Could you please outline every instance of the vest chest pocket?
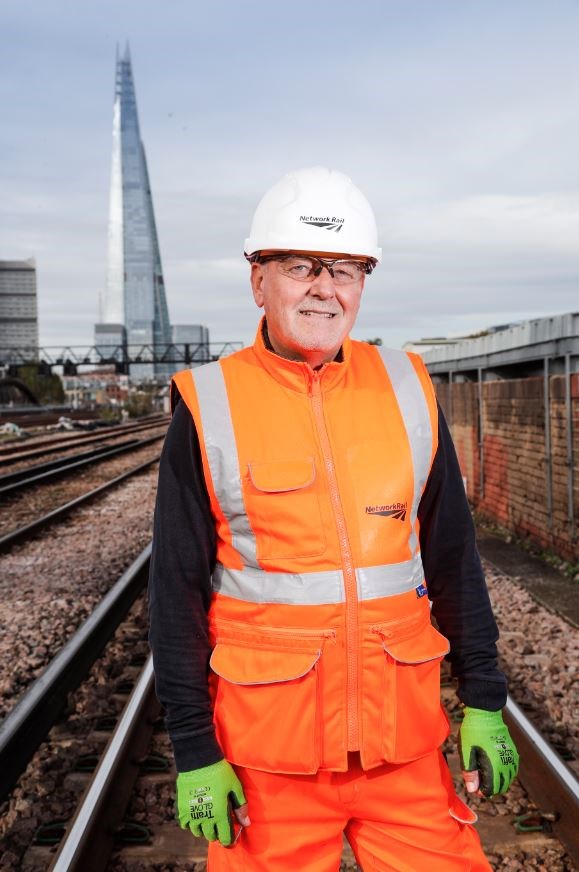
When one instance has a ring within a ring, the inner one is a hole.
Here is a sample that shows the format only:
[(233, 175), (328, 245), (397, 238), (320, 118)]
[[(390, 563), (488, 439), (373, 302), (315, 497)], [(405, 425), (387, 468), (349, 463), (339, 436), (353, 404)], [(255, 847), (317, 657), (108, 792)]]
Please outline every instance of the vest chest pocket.
[(235, 764), (266, 771), (305, 774), (314, 773), (319, 768), (318, 705), (318, 661), (321, 655), (321, 648), (308, 647), (298, 650), (259, 643), (260, 647), (250, 647), (229, 640), (216, 643), (210, 661), (213, 674), (210, 679), (214, 696), (214, 717), (217, 737), (227, 759)]
[(448, 720), (442, 708), (440, 698), (440, 663), (449, 650), (449, 642), (428, 622), (416, 632), (403, 638), (396, 638), (395, 632), (391, 633), (386, 629), (377, 631), (381, 638), (384, 651), (382, 730), (383, 753), (386, 759), (393, 762), (405, 762), (422, 756), (440, 745), (448, 734)]
[(313, 456), (303, 459), (279, 461), (249, 462), (247, 476), (244, 485), (244, 498), (252, 529), (256, 537), (257, 557), (262, 561), (317, 556), (325, 551), (326, 543), (320, 509), (315, 462)]

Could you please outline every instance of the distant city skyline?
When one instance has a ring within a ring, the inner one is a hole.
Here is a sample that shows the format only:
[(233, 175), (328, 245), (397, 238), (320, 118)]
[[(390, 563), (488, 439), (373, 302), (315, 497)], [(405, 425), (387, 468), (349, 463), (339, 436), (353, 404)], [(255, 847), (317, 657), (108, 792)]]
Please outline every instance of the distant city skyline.
[(294, 1), (290, 17), (285, 8), (262, 0), (169, 3), (91, 0), (77, 7), (64, 0), (6, 0), (1, 9), (0, 97), (4, 109), (0, 140), (0, 260), (36, 259), (40, 345), (91, 344), (107, 270), (107, 231), (110, 160), (110, 102), (115, 46), (129, 41), (138, 89), (141, 133), (146, 146), (171, 321), (208, 325), (212, 341), (252, 341), (260, 314), (252, 302), (242, 245), (261, 194), (288, 170), (322, 163), (348, 173), (369, 198), (377, 215), (384, 259), (367, 282), (354, 336), (397, 346), (410, 339), (480, 330), (497, 324), (577, 310), (579, 295), (579, 167), (577, 163), (579, 76), (576, 37), (579, 26), (579, 5), (571, 0), (553, 0), (548, 4), (498, 0), (361, 0), (354, 16), (347, 0)]

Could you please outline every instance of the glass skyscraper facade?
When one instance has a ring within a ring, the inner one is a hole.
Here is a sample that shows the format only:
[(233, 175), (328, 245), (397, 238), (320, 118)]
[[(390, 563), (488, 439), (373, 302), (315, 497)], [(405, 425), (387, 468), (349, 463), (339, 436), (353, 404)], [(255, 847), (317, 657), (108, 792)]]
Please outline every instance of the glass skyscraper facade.
[[(150, 186), (144, 147), (141, 139), (130, 55), (128, 45), (122, 58), (117, 55), (115, 96), (113, 115), (113, 141), (108, 234), (108, 263), (106, 285), (101, 302), (101, 321), (94, 335), (106, 333), (105, 325), (124, 325), (126, 343), (131, 346), (171, 343), (172, 339)], [(157, 364), (153, 367), (131, 366), (131, 376), (136, 379), (154, 376), (166, 377), (172, 368), (166, 364)]]

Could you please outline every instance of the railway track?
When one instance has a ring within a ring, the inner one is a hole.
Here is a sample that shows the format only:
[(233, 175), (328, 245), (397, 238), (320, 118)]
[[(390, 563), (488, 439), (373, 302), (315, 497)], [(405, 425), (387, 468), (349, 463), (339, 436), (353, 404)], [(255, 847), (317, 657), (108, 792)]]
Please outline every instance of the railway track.
[(21, 543), (31, 538), (47, 528), (53, 523), (62, 519), (67, 515), (130, 478), (141, 473), (151, 466), (159, 461), (160, 454), (111, 479), (105, 483), (74, 499), (62, 504), (56, 508), (0, 537), (0, 554), (7, 552), (16, 544)]
[(167, 420), (166, 416), (156, 415), (134, 423), (103, 427), (98, 429), (97, 434), (93, 431), (67, 435), (65, 439), (62, 434), (54, 437), (41, 437), (29, 447), (30, 443), (13, 442), (6, 444), (0, 445), (0, 468), (44, 456), (70, 450), (97, 442), (101, 442), (139, 432), (164, 424)]
[[(21, 867), (24, 871), (49, 868), (55, 870), (148, 869), (157, 864), (185, 864), (202, 863), (205, 855), (204, 845), (169, 821), (129, 828), (123, 825), (123, 816), (134, 792), (135, 781), (140, 777), (141, 789), (152, 791), (165, 789), (167, 795), (172, 794), (175, 775), (170, 767), (155, 775), (140, 775), (140, 765), (146, 758), (158, 710), (154, 697), (151, 662), (147, 661), (94, 773), (91, 777), (75, 815), (67, 824), (60, 822), (59, 835), (63, 836), (57, 848), (35, 845), (26, 854)], [(555, 847), (559, 838), (573, 858), (579, 857), (579, 835), (576, 824), (579, 807), (579, 786), (576, 778), (513, 701), (509, 700), (505, 716), (522, 752), (523, 761), (520, 778), (531, 798), (520, 800), (530, 817), (520, 816), (518, 834), (509, 818), (496, 813), (496, 805), (489, 803), (478, 808), (481, 837), (487, 850), (508, 856), (515, 849), (529, 854)], [(89, 662), (137, 596), (147, 574), (148, 549), (122, 578), (123, 584), (110, 593), (109, 602), (116, 602), (114, 618), (104, 602), (86, 623), (93, 628), (90, 634), (86, 625), (56, 658), (63, 666), (57, 669), (55, 661), (0, 728), (0, 784), (3, 794), (10, 790), (19, 771), (33, 752), (42, 735), (46, 734), (64, 700), (89, 667)], [(342, 868), (356, 869), (351, 853), (345, 847)], [(451, 752), (449, 762), (454, 774), (459, 778), (458, 756)], [(121, 847), (114, 834), (128, 837), (133, 844)], [(442, 698), (454, 698), (454, 689), (445, 686)], [(98, 641), (86, 642), (93, 633)], [(574, 869), (573, 864), (556, 868)]]
[[(172, 863), (184, 865), (203, 861), (206, 856), (205, 843), (192, 838), (188, 832), (178, 830), (173, 821), (154, 827), (122, 828), (122, 819), (111, 815), (112, 795), (119, 801), (119, 790), (123, 790), (127, 802), (139, 771), (135, 755), (130, 749), (138, 746), (143, 759), (152, 731), (152, 722), (156, 714), (152, 662), (148, 660), (113, 736), (50, 867), (55, 872), (70, 872), (74, 870), (104, 870), (108, 868), (146, 869), (156, 865)], [(579, 784), (562, 760), (553, 752), (518, 708), (509, 699), (506, 718), (519, 741), (525, 757), (521, 780), (538, 807), (512, 821), (489, 815), (479, 810), (479, 832), (487, 850), (507, 854), (513, 847), (532, 853), (559, 839), (572, 857), (579, 857), (579, 836), (576, 825), (579, 808)], [(344, 869), (357, 869), (351, 849), (345, 843), (342, 861)], [(159, 776), (143, 776), (151, 780), (165, 779), (173, 787), (175, 774), (171, 771)], [(115, 845), (115, 832), (134, 844)], [(451, 766), (457, 769), (458, 759), (450, 760)]]
[(6, 473), (0, 476), (0, 499), (17, 494), (29, 486), (48, 483), (61, 476), (76, 472), (94, 463), (107, 459), (111, 459), (126, 452), (131, 452), (164, 438), (164, 432), (144, 439), (133, 439), (108, 447), (102, 445), (86, 452), (76, 453), (69, 457), (53, 459), (44, 463), (29, 466)]
[[(0, 477), (0, 501), (4, 508), (0, 532), (0, 554), (8, 551), (17, 543), (25, 542), (46, 528), (130, 478), (141, 473), (160, 459), (160, 450), (151, 455), (151, 449), (163, 440), (165, 433), (165, 418), (139, 426), (138, 431), (141, 438), (126, 439), (111, 446), (102, 443), (86, 452), (76, 452), (70, 456), (53, 458), (47, 462), (17, 469)], [(127, 469), (127, 459), (136, 452), (141, 461)], [(143, 435), (152, 428), (156, 431), (152, 436)], [(124, 435), (116, 432), (112, 436), (117, 438)]]
[(0, 724), (0, 800), (5, 799), (21, 773), (65, 706), (68, 694), (77, 688), (135, 600), (143, 591), (148, 575), (151, 546), (148, 546), (103, 598), (90, 616), (50, 663), (9, 714)]
[(15, 494), (32, 485), (45, 484), (60, 476), (73, 473), (93, 463), (115, 457), (128, 451), (132, 451), (163, 437), (152, 437), (146, 440), (130, 440), (114, 447), (102, 448), (76, 455), (72, 458), (63, 458), (20, 470), (0, 476), (0, 499)]

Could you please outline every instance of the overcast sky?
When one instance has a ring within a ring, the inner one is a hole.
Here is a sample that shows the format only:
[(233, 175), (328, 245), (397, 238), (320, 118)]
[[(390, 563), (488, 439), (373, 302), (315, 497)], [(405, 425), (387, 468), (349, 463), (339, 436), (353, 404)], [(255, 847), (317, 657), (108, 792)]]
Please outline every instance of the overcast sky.
[(116, 44), (130, 42), (141, 132), (146, 149), (171, 321), (207, 324), (213, 340), (252, 342), (259, 314), (251, 298), (242, 249), (254, 209), (263, 192), (288, 170), (320, 163), (346, 172), (365, 193), (375, 209), (385, 259), (368, 281), (354, 337), (379, 337), (396, 348), (409, 339), (472, 330), (509, 321), (579, 310), (579, 3), (575, 0), (254, 0), (114, 0), (4, 0), (0, 5), (0, 259), (37, 258), (41, 344), (91, 344), (106, 272), (108, 206)]

